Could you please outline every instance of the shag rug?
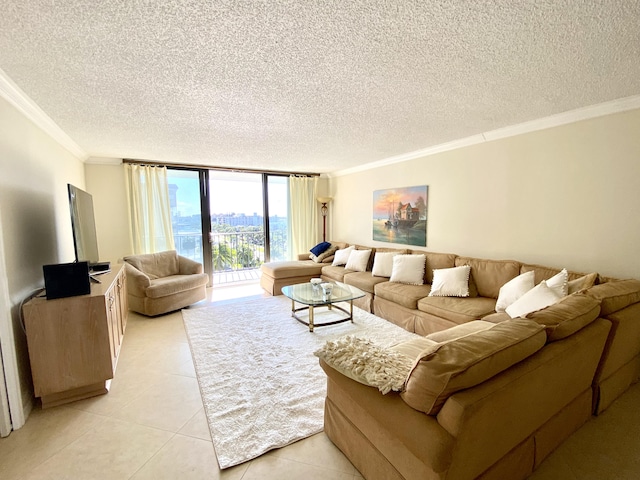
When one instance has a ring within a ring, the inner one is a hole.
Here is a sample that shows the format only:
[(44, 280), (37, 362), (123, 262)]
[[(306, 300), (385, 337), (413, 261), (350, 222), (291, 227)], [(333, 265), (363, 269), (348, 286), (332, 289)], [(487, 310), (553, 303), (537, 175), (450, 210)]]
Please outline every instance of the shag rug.
[[(220, 468), (224, 469), (253, 459), (272, 449), (279, 448), (322, 431), (326, 377), (313, 353), (329, 341), (347, 335), (369, 339), (377, 345), (384, 347), (412, 338), (413, 334), (354, 306), (354, 321), (328, 326), (315, 328), (312, 334), (308, 328), (291, 317), (291, 301), (283, 296), (278, 296), (182, 310), (182, 314), (194, 362), (207, 419)], [(315, 309), (315, 325), (336, 314), (325, 308)]]

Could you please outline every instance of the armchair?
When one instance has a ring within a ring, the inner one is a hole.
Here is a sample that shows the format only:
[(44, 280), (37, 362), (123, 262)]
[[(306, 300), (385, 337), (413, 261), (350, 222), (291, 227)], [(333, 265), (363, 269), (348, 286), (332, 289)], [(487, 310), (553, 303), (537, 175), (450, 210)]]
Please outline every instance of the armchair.
[(126, 271), (129, 308), (134, 311), (149, 316), (154, 316), (177, 310), (206, 298), (206, 286), (209, 280), (209, 276), (203, 272), (203, 265), (176, 253), (175, 249), (158, 253), (134, 255), (124, 257)]

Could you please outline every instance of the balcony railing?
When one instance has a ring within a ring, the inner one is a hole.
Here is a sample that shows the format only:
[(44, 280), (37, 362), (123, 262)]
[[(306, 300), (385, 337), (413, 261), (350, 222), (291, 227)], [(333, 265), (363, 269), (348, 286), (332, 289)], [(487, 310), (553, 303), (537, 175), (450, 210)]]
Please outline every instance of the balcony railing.
[[(253, 232), (227, 232), (223, 233), (213, 232), (210, 237), (214, 278), (227, 278), (226, 282), (213, 282), (220, 283), (239, 281), (255, 277), (255, 272), (248, 272), (252, 270), (258, 270), (260, 266), (265, 261), (264, 232), (260, 230)], [(198, 233), (191, 233), (175, 232), (174, 239), (178, 253), (186, 257), (202, 263), (202, 236)], [(287, 260), (287, 234), (285, 229), (274, 229), (270, 233), (271, 260)], [(230, 275), (231, 272), (247, 271), (245, 275)]]

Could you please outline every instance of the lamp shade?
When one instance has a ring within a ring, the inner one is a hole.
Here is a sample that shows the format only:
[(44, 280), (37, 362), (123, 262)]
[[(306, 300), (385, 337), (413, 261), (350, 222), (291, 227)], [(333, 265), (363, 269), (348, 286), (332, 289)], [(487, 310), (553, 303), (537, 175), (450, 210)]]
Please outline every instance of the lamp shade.
[(320, 203), (329, 203), (332, 201), (332, 197), (317, 197), (317, 201)]

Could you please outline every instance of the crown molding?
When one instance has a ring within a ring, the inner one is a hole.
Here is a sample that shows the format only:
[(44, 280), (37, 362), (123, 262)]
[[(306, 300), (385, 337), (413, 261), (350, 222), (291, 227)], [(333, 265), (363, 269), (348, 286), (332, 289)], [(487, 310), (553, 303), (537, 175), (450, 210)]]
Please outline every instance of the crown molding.
[(490, 131), (430, 147), (351, 168), (333, 172), (327, 176), (332, 177), (337, 177), (381, 167), (424, 157), (448, 151), (492, 141), (560, 126), (581, 121), (640, 108), (640, 95), (635, 95), (554, 115)]
[(120, 165), (124, 163), (122, 158), (94, 156), (86, 158), (85, 163), (88, 164), (111, 165)]
[(36, 125), (76, 157), (83, 161), (88, 158), (88, 154), (79, 146), (31, 99), (10, 79), (2, 69), (0, 69), (0, 96), (5, 99)]

